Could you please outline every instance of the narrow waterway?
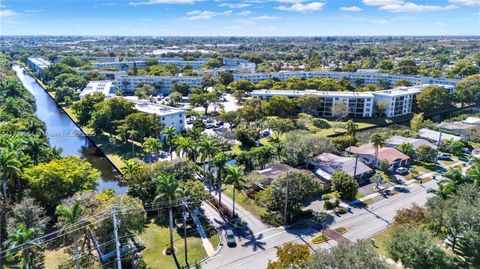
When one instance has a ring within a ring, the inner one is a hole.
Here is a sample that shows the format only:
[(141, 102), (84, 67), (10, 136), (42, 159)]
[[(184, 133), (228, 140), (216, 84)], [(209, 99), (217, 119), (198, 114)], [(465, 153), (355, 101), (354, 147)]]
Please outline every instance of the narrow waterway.
[(62, 156), (75, 155), (85, 158), (94, 167), (100, 171), (101, 175), (97, 189), (99, 191), (109, 188), (114, 190), (118, 195), (126, 192), (127, 188), (118, 184), (117, 179), (119, 174), (111, 164), (105, 157), (96, 154), (96, 148), (92, 147), (81, 131), (77, 126), (64, 111), (58, 108), (55, 102), (36, 81), (36, 80), (26, 73), (24, 73), (24, 68), (18, 65), (14, 65), (12, 69), (16, 72), (17, 76), (27, 90), (32, 93), (36, 100), (36, 116), (46, 124), (46, 131), (49, 142), (52, 146), (63, 149)]

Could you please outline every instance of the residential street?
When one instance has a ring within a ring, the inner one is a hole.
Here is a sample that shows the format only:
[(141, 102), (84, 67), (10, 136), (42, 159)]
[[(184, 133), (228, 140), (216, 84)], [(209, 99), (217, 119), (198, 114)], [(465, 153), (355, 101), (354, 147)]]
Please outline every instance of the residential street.
[[(254, 232), (249, 232), (242, 233), (236, 231), (238, 245), (234, 249), (225, 245), (212, 257), (208, 259), (202, 264), (202, 268), (210, 269), (223, 268), (242, 269), (264, 269), (269, 261), (276, 259), (276, 247), (288, 242), (301, 242), (305, 243), (318, 232), (311, 228), (303, 230), (286, 230), (282, 227), (276, 228), (269, 228), (243, 209), (239, 207), (238, 211), (240, 216), (246, 221)], [(421, 186), (417, 184), (413, 184), (404, 187), (404, 191), (388, 198), (383, 199), (365, 208), (353, 208), (351, 213), (336, 218), (329, 228), (346, 227), (349, 231), (343, 235), (350, 240), (364, 239), (369, 238), (387, 227), (392, 220), (397, 210), (408, 207), (413, 203), (420, 205), (424, 205), (431, 194), (427, 193), (428, 188), (437, 188), (437, 182), (433, 180)], [(327, 248), (335, 245), (336, 241), (330, 240), (329, 242), (315, 246), (314, 249), (323, 248)], [(223, 195), (222, 199), (227, 205), (231, 206), (231, 200)], [(207, 212), (207, 216), (211, 218), (211, 214)]]

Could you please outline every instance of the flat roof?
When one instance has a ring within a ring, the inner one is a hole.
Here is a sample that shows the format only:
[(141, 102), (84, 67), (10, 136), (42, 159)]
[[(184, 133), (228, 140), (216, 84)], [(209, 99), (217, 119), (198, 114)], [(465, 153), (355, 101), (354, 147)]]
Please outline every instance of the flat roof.
[(32, 62), (36, 65), (42, 68), (44, 68), (48, 67), (51, 63), (51, 62), (45, 59), (38, 57), (29, 57), (28, 60)]
[(463, 139), (459, 136), (451, 135), (446, 133), (442, 133), (437, 131), (425, 128), (419, 130), (419, 136), (420, 136), (427, 139), (438, 142), (441, 133), (441, 139), (444, 140), (461, 140)]
[(112, 85), (112, 81), (108, 80), (104, 80), (100, 81), (90, 81), (87, 85), (82, 91), (79, 96), (81, 97), (90, 94), (97, 92), (99, 92), (107, 96), (114, 93)]
[(172, 107), (150, 102), (149, 100), (139, 99), (135, 96), (129, 96), (127, 97), (122, 97), (125, 99), (135, 104), (135, 109), (142, 112), (150, 114), (156, 114), (160, 116), (165, 116), (183, 113), (187, 112), (183, 109)]

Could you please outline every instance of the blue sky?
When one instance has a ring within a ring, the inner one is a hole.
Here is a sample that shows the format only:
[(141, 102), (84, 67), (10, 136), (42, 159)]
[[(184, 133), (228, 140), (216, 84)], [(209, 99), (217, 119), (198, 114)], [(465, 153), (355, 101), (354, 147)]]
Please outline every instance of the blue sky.
[(0, 0), (0, 35), (118, 35), (219, 36), (317, 36), (340, 35), (480, 35), (480, 0), (320, 0), (316, 1), (294, 0), (247, 0), (239, 1), (217, 0), (57, 0)]

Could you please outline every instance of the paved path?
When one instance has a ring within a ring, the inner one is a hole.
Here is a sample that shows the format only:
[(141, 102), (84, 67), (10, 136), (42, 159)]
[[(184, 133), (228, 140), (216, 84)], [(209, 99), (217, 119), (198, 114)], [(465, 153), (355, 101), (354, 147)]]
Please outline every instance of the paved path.
[(194, 222), (196, 225), (197, 229), (202, 241), (203, 245), (204, 248), (208, 255), (209, 256), (211, 256), (215, 254), (215, 250), (212, 245), (207, 236), (199, 219), (198, 218), (198, 212), (199, 211), (195, 210), (192, 215)]

